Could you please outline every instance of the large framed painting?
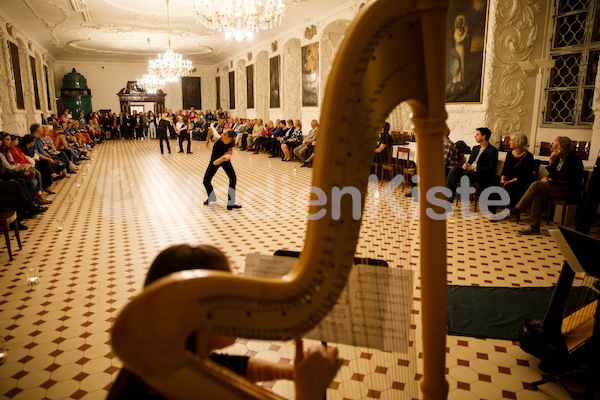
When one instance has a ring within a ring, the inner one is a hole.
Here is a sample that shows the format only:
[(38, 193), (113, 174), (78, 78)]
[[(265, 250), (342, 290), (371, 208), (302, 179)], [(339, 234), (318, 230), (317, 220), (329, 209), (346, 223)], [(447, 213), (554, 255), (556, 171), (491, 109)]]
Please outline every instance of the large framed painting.
[(15, 84), (16, 105), (18, 109), (25, 109), (24, 99), (23, 88), (21, 77), (20, 63), (19, 56), (19, 50), (17, 45), (10, 41), (8, 41), (14, 80)]
[(196, 109), (202, 109), (201, 98), (201, 77), (182, 77), (182, 87), (183, 109), (189, 110), (192, 106)]
[(231, 71), (228, 76), (229, 90), (229, 107), (230, 109), (234, 109), (236, 108), (235, 95), (235, 71)]
[(270, 108), (280, 108), (280, 55), (270, 58), (269, 68), (270, 86), (269, 94), (270, 104)]
[(318, 93), (319, 87), (318, 83), (319, 73), (319, 47), (318, 42), (301, 47), (302, 53), (302, 106), (318, 106)]
[(216, 106), (217, 110), (221, 108), (221, 81), (220, 76), (218, 76), (215, 78), (216, 90)]
[(246, 66), (246, 74), (247, 86), (246, 84), (247, 92), (247, 109), (251, 109), (255, 108), (254, 84), (254, 64)]
[(452, 0), (448, 14), (448, 23), (447, 40), (448, 44), (446, 84), (446, 100), (450, 103), (480, 103), (482, 99), (483, 76), (484, 68), (488, 7), (488, 0)]

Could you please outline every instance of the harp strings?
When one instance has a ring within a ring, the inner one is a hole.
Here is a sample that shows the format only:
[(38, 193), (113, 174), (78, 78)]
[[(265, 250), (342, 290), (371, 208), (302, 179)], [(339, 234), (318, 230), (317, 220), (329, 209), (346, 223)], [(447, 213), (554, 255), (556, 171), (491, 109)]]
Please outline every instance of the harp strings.
[(598, 291), (594, 285), (598, 279), (584, 272), (583, 277), (576, 278), (569, 295), (569, 299), (568, 304), (576, 305), (571, 309), (566, 310), (561, 330), (564, 335), (567, 335), (588, 321), (594, 318), (597, 305)]

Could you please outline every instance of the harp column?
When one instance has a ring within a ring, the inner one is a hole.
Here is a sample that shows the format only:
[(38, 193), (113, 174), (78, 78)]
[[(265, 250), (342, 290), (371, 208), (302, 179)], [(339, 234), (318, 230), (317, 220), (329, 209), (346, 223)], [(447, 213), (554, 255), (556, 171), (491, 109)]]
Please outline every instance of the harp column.
[[(446, 28), (448, 0), (419, 0), (416, 5), (421, 15), (421, 24), (428, 98), (428, 117), (413, 118), (414, 130), (417, 138), (420, 181), (419, 182), (420, 215), (419, 228), (421, 241), (420, 254), (423, 344), (423, 376), (420, 385), (424, 400), (432, 400), (447, 399), (448, 385), (445, 377), (447, 285), (446, 218), (434, 219), (427, 215), (427, 210), (430, 206), (427, 200), (427, 193), (431, 188), (445, 186), (443, 155), (443, 138), (447, 114), (445, 110), (445, 73), (440, 73), (438, 64), (446, 58)], [(434, 209), (437, 214), (442, 214), (444, 210)]]

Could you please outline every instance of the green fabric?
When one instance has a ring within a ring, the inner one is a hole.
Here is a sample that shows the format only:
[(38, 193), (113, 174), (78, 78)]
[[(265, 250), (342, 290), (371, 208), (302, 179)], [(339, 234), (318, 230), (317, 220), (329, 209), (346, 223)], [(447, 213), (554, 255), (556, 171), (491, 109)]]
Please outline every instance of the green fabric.
[[(449, 335), (467, 336), (508, 340), (516, 340), (522, 322), (526, 319), (542, 319), (544, 315), (554, 288), (550, 287), (534, 287), (518, 288), (496, 287), (464, 286), (448, 285), (448, 307), (447, 326)], [(577, 308), (579, 303), (585, 305), (594, 299), (595, 291), (586, 287), (573, 287), (570, 293), (567, 308), (567, 315)], [(580, 303), (581, 296), (585, 296), (587, 301)]]

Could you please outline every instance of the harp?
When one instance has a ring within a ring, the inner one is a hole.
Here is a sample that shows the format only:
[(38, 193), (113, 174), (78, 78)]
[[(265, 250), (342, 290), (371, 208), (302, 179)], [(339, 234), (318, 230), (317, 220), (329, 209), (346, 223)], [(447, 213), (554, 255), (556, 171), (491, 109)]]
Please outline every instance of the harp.
[[(186, 271), (166, 277), (148, 287), (122, 310), (113, 326), (112, 346), (126, 367), (168, 399), (208, 398), (215, 399), (280, 398), (275, 395), (204, 360), (193, 359), (185, 350), (184, 343), (190, 332), (200, 329), (228, 336), (270, 340), (287, 340), (298, 337), (313, 328), (332, 308), (344, 287), (353, 261), (361, 221), (353, 219), (351, 199), (342, 196), (339, 218), (332, 217), (331, 195), (326, 201), (312, 199), (309, 210), (312, 215), (324, 210), (322, 217), (308, 222), (305, 246), (294, 270), (281, 279), (273, 280), (233, 276), (223, 273), (203, 271)], [(423, 200), (429, 187), (444, 186), (443, 155), (443, 135), (447, 115), (445, 107), (445, 61), (447, 0), (378, 0), (364, 6), (348, 29), (332, 67), (321, 112), (319, 147), (314, 164), (312, 185), (330, 195), (332, 188), (354, 187), (365, 193), (378, 129), (395, 106), (406, 100), (412, 107), (414, 129), (419, 141), (420, 188)], [(420, 249), (423, 337), (423, 368), (420, 386), (424, 399), (441, 399), (447, 396), (448, 386), (445, 380), (446, 282), (446, 221), (429, 217), (427, 201), (421, 201), (420, 234), (425, 245)]]
[[(542, 320), (527, 320), (522, 324), (518, 339), (520, 347), (525, 351), (535, 356), (541, 360), (540, 366), (542, 370), (559, 370), (569, 364), (575, 356), (585, 350), (596, 329), (595, 320), (598, 304), (598, 279), (600, 279), (600, 263), (595, 260), (588, 259), (581, 272), (585, 272), (583, 279), (576, 279), (575, 271), (569, 263), (577, 262), (576, 258), (566, 257), (566, 261), (563, 266), (546, 311)], [(588, 188), (575, 230), (584, 234), (588, 234), (600, 203), (600, 153), (591, 176)], [(573, 311), (567, 311), (567, 305), (570, 298), (577, 303)], [(571, 240), (579, 246), (585, 246), (583, 239)], [(583, 254), (596, 247), (588, 244), (588, 249), (578, 249)], [(574, 288), (578, 290), (577, 297), (573, 300)]]

